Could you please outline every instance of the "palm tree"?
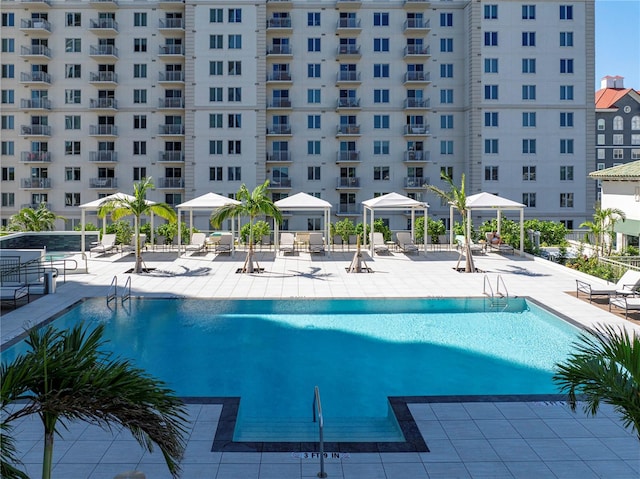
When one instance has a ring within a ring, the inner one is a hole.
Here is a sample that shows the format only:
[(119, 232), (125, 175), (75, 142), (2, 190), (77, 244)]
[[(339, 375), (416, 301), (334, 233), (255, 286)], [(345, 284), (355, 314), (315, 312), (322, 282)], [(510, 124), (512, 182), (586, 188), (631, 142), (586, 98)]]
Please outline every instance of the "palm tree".
[[(152, 452), (154, 443), (160, 448), (170, 472), (175, 478), (180, 474), (179, 462), (184, 451), (187, 420), (186, 410), (181, 400), (161, 381), (149, 376), (146, 372), (133, 366), (129, 361), (112, 358), (110, 353), (99, 350), (107, 342), (103, 339), (104, 325), (100, 324), (91, 332), (80, 323), (69, 330), (59, 331), (50, 326), (31, 331), (26, 342), (30, 349), (10, 363), (1, 365), (0, 405), (3, 415), (3, 430), (8, 430), (12, 421), (36, 413), (42, 420), (44, 427), (43, 479), (50, 479), (55, 434), (60, 435), (70, 421), (79, 420), (99, 425), (107, 429), (116, 424), (128, 429), (145, 450)], [(13, 438), (2, 436), (3, 447), (13, 447)], [(1, 471), (12, 471), (12, 466), (3, 462)], [(11, 456), (1, 455), (3, 461)]]
[[(470, 225), (468, 221), (467, 199), (465, 191), (465, 176), (463, 172), (460, 187), (454, 184), (452, 178), (441, 171), (441, 178), (448, 183), (451, 191), (447, 192), (434, 185), (427, 185), (426, 187), (453, 206), (461, 215), (465, 242), (464, 246), (465, 264), (465, 273), (475, 272), (475, 268), (472, 255), (470, 237)], [(458, 260), (458, 266), (460, 262), (461, 256)]]
[[(603, 232), (602, 253), (604, 254), (605, 242), (607, 247), (607, 255), (610, 255), (612, 250), (615, 233), (614, 229), (616, 223), (620, 220), (624, 222), (626, 218), (625, 212), (617, 208), (598, 209), (596, 213), (601, 221)], [(605, 241), (604, 235), (608, 235)]]
[(176, 221), (176, 214), (172, 207), (165, 203), (154, 203), (147, 200), (146, 195), (148, 191), (154, 188), (151, 176), (139, 182), (134, 184), (134, 194), (132, 199), (125, 197), (108, 200), (101, 204), (98, 210), (98, 216), (102, 218), (109, 213), (114, 222), (124, 217), (134, 215), (135, 254), (136, 258), (134, 270), (134, 273), (142, 273), (142, 262), (141, 247), (139, 240), (140, 217), (144, 215), (155, 214), (169, 221)]
[(621, 416), (625, 427), (632, 426), (640, 441), (640, 336), (610, 325), (602, 325), (589, 332), (582, 333), (575, 344), (577, 350), (563, 363), (556, 364), (556, 372), (553, 379), (559, 386), (562, 393), (566, 393), (572, 410), (576, 411), (578, 399), (585, 402), (584, 411), (592, 416), (596, 414), (601, 402), (612, 405)]
[(225, 219), (245, 216), (249, 216), (249, 246), (247, 254), (242, 270), (243, 273), (253, 273), (254, 269), (253, 226), (255, 218), (261, 215), (265, 215), (273, 217), (279, 224), (282, 220), (282, 215), (279, 209), (267, 195), (267, 190), (269, 183), (269, 179), (263, 184), (258, 186), (251, 192), (247, 189), (246, 185), (242, 184), (236, 195), (236, 200), (240, 202), (239, 204), (226, 204), (216, 209), (211, 216), (211, 223), (214, 228), (219, 228)]
[(20, 231), (53, 231), (55, 228), (55, 219), (64, 219), (64, 217), (57, 215), (49, 210), (45, 203), (40, 203), (36, 209), (29, 207), (21, 209), (17, 214), (11, 216), (10, 220), (9, 229)]

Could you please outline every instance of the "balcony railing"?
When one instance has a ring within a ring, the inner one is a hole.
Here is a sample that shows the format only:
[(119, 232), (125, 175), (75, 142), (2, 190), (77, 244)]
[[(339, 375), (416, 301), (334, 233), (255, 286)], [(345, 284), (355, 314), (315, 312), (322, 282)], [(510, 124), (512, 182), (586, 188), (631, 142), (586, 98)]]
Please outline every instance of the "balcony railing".
[(107, 57), (105, 56), (114, 57), (118, 58), (118, 49), (113, 45), (90, 45), (90, 56)]
[(430, 47), (423, 45), (407, 45), (404, 49), (404, 56), (425, 56), (430, 55)]
[(360, 125), (339, 125), (337, 128), (337, 134), (342, 135), (359, 135), (360, 133)]
[(415, 108), (424, 109), (429, 108), (430, 104), (430, 103), (429, 99), (419, 98), (407, 98), (404, 102), (404, 108)]
[(42, 31), (51, 32), (51, 24), (49, 21), (42, 19), (22, 19), (20, 29), (25, 30), (35, 30)]
[(159, 45), (159, 55), (184, 56), (184, 45)]
[(47, 163), (51, 162), (51, 156), (50, 152), (43, 151), (39, 152), (22, 151), (21, 154), (21, 162), (28, 163)]
[(20, 130), (22, 136), (51, 136), (51, 127), (47, 125), (22, 125)]
[(159, 82), (170, 82), (183, 83), (185, 78), (185, 73), (182, 71), (167, 71), (163, 72), (159, 72)]
[(97, 7), (103, 8), (107, 6), (117, 7), (118, 5), (118, 1), (116, 0), (90, 0), (91, 4), (96, 6)]
[(269, 47), (267, 51), (267, 55), (292, 55), (292, 47), (289, 45), (273, 45)]
[(112, 189), (117, 188), (118, 184), (117, 178), (90, 178), (89, 183), (89, 188), (97, 188)]
[(21, 74), (20, 81), (26, 83), (42, 83), (51, 84), (51, 75), (45, 72), (39, 71), (33, 72), (22, 72)]
[(21, 178), (21, 188), (32, 189), (47, 189), (51, 188), (51, 182), (50, 178)]
[(430, 82), (430, 76), (428, 72), (414, 71), (410, 71), (405, 73), (404, 82)]
[(338, 152), (337, 153), (337, 157), (336, 161), (337, 163), (346, 162), (360, 162), (360, 152), (358, 151), (340, 151)]
[(89, 29), (98, 30), (109, 30), (118, 31), (118, 23), (114, 19), (108, 18), (100, 18), (96, 19), (90, 19), (89, 24)]
[(358, 177), (338, 177), (337, 180), (337, 188), (360, 188), (360, 178)]
[(428, 184), (429, 184), (429, 178), (421, 177), (405, 177), (404, 180), (404, 187), (407, 188), (421, 188)]
[(338, 20), (336, 29), (361, 29), (361, 19), (357, 18), (342, 18)]
[(413, 19), (408, 19), (404, 22), (403, 27), (405, 31), (410, 30), (426, 30), (430, 28), (430, 22), (431, 21), (419, 18), (415, 18)]
[(117, 84), (118, 80), (117, 74), (114, 72), (104, 71), (99, 72), (90, 72), (89, 81), (91, 83), (112, 83)]
[(160, 151), (159, 154), (158, 161), (163, 162), (184, 162), (184, 153), (181, 151)]
[(359, 56), (360, 54), (360, 45), (340, 45), (338, 48), (337, 53), (338, 55), (342, 55)]
[(164, 125), (159, 125), (159, 135), (184, 135), (184, 125), (178, 124), (166, 124)]
[(336, 0), (336, 4), (337, 6), (348, 7), (356, 7), (361, 5), (362, 1), (363, 0)]
[(340, 71), (337, 75), (337, 81), (340, 82), (360, 82), (361, 80), (361, 76), (360, 72), (356, 71)]
[(51, 4), (50, 0), (20, 0), (20, 2), (25, 4), (36, 5), (51, 6)]
[(99, 162), (110, 163), (117, 162), (118, 155), (116, 151), (105, 150), (103, 151), (94, 151), (90, 152), (90, 158), (89, 158), (91, 162)]
[(29, 46), (21, 46), (21, 56), (28, 57), (42, 57), (51, 58), (51, 50), (47, 46), (41, 45), (33, 45)]
[(267, 162), (291, 162), (291, 152), (287, 151), (276, 151), (267, 155)]
[(432, 0), (404, 0), (404, 6), (417, 6), (421, 8), (423, 8)]
[(404, 151), (404, 162), (425, 162), (429, 161), (430, 157), (430, 152), (426, 151)]
[(424, 124), (410, 124), (404, 126), (404, 135), (425, 135), (429, 133), (429, 126)]
[(184, 178), (158, 178), (155, 186), (158, 188), (177, 188), (179, 189), (184, 188)]
[(183, 98), (160, 98), (159, 101), (159, 108), (177, 108), (179, 109), (184, 108), (185, 103)]
[(117, 136), (117, 127), (114, 125), (90, 125), (90, 136)]
[(281, 177), (277, 178), (270, 178), (269, 181), (269, 188), (274, 189), (291, 188), (291, 178), (286, 178)]
[(159, 19), (159, 29), (175, 29), (184, 30), (184, 19), (180, 18), (169, 18), (165, 19)]
[(282, 71), (276, 71), (278, 72), (273, 72), (267, 76), (267, 81), (281, 81), (288, 82), (292, 81), (291, 73)]
[(291, 126), (289, 125), (277, 124), (276, 125), (272, 125), (268, 128), (267, 133), (267, 134), (272, 135), (290, 135), (291, 133)]
[(51, 101), (47, 98), (35, 98), (33, 99), (21, 99), (21, 108), (28, 109), (38, 109), (51, 110)]
[(117, 109), (117, 100), (113, 98), (98, 98), (96, 99), (90, 99), (90, 109)]
[(271, 18), (267, 20), (267, 29), (288, 29), (292, 28), (292, 23), (291, 18)]
[(358, 98), (338, 98), (337, 103), (337, 107), (340, 108), (359, 108), (360, 104), (360, 99)]
[(30, 208), (36, 210), (42, 205), (48, 209), (48, 210), (52, 210), (52, 203), (46, 202), (41, 202), (37, 203), (31, 203), (21, 204), (20, 208)]
[(354, 204), (339, 204), (337, 210), (337, 214), (348, 215), (357, 215), (361, 214), (361, 210), (360, 205)]
[(270, 108), (291, 108), (291, 100), (287, 98), (272, 98), (268, 106)]

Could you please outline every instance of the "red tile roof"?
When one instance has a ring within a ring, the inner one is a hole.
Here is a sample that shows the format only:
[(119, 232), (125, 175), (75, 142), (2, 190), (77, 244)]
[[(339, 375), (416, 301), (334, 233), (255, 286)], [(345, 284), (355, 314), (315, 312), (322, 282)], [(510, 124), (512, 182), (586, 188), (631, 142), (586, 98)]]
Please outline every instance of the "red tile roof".
[(636, 92), (632, 89), (628, 88), (624, 89), (605, 88), (598, 90), (595, 94), (595, 105), (596, 109), (607, 109), (616, 108), (616, 102), (631, 92)]

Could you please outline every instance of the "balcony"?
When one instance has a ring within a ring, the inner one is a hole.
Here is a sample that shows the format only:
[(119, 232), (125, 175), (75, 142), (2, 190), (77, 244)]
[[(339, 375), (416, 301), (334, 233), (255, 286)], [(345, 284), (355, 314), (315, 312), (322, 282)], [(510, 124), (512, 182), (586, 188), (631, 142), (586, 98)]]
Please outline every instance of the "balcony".
[(409, 58), (413, 59), (414, 58), (419, 58), (426, 57), (430, 56), (430, 47), (425, 45), (407, 45), (404, 49), (404, 55), (405, 59)]
[(336, 163), (348, 163), (359, 162), (361, 161), (360, 156), (360, 151), (337, 151)]
[(111, 45), (91, 45), (89, 55), (93, 57), (102, 61), (107, 60), (118, 60), (118, 50), (115, 46)]
[(117, 110), (118, 106), (117, 105), (117, 100), (113, 98), (98, 98), (96, 99), (90, 99), (90, 109), (107, 110)]
[(404, 136), (425, 136), (429, 134), (429, 125), (419, 124), (404, 125)]
[(21, 108), (24, 109), (47, 110), (51, 110), (51, 101), (46, 98), (37, 98), (33, 99), (21, 99)]
[(169, 18), (165, 19), (159, 19), (159, 30), (168, 30), (173, 31), (177, 30), (182, 31), (185, 27), (185, 22), (183, 18)]
[(268, 188), (271, 189), (289, 189), (292, 187), (291, 184), (291, 178), (286, 178), (280, 177), (278, 178), (270, 178)]
[(21, 21), (20, 30), (27, 31), (30, 33), (43, 33), (47, 34), (51, 33), (51, 24), (49, 21), (42, 19), (22, 19)]
[(429, 184), (429, 178), (421, 177), (404, 177), (404, 189), (421, 189)]
[(287, 151), (275, 151), (267, 155), (267, 162), (291, 163), (291, 152)]
[(114, 19), (108, 18), (100, 18), (96, 19), (89, 19), (89, 30), (95, 33), (104, 34), (109, 34), (113, 35), (118, 33), (118, 23)]
[(430, 161), (430, 151), (416, 151), (410, 150), (404, 152), (404, 157), (403, 161), (407, 163), (424, 163)]
[(337, 50), (337, 55), (338, 59), (343, 58), (341, 59), (354, 58), (361, 58), (360, 45), (353, 44), (355, 45), (340, 45)]
[(38, 136), (51, 137), (51, 127), (47, 125), (22, 125), (20, 131), (21, 136)]
[(110, 9), (108, 10), (117, 9), (118, 7), (118, 1), (116, 0), (90, 0), (90, 4), (97, 8), (101, 9)]
[(406, 9), (413, 10), (411, 9), (423, 10), (429, 7), (429, 4), (431, 0), (404, 0), (404, 4), (403, 5), (405, 9)]
[(288, 72), (279, 71), (277, 72), (273, 72), (267, 76), (267, 82), (273, 82), (290, 83), (292, 82), (292, 78), (290, 73)]
[(267, 128), (267, 135), (274, 136), (291, 136), (291, 126), (287, 124), (285, 125), (280, 124), (272, 125)]
[(361, 76), (360, 72), (356, 71), (340, 71), (337, 75), (336, 84), (340, 85), (341, 84), (357, 84), (361, 83)]
[(160, 45), (158, 55), (166, 58), (171, 57), (184, 57), (185, 51), (184, 45)]
[(158, 157), (158, 162), (184, 162), (184, 153), (181, 151), (160, 151)]
[(404, 101), (404, 109), (428, 109), (430, 106), (430, 100), (422, 98), (406, 98)]
[(430, 30), (430, 21), (423, 19), (406, 19), (403, 25), (404, 33), (415, 33), (413, 32), (425, 33)]
[(357, 18), (340, 18), (337, 23), (336, 29), (338, 33), (357, 33), (361, 31), (361, 19)]
[(158, 0), (158, 4), (160, 8), (173, 10), (179, 7), (184, 8), (184, 0)]
[(360, 107), (360, 99), (358, 98), (338, 98), (337, 103), (337, 108), (340, 109), (359, 109)]
[(358, 215), (359, 216), (362, 212), (359, 204), (342, 204), (341, 202), (338, 206), (336, 213), (338, 215), (354, 216)]
[(21, 178), (21, 188), (28, 189), (51, 189), (51, 182), (50, 178), (35, 178)]
[(184, 188), (184, 183), (185, 183), (183, 178), (159, 178), (155, 184), (155, 188), (168, 189), (180, 189)]
[(272, 98), (268, 105), (268, 108), (277, 109), (290, 109), (292, 105), (291, 106), (291, 102), (292, 101), (287, 98)]
[(345, 136), (352, 135), (356, 136), (360, 135), (360, 125), (340, 125), (337, 127), (337, 131), (336, 135), (339, 136)]
[(90, 133), (89, 131), (90, 136), (114, 136), (112, 137), (118, 136), (117, 131), (117, 127), (114, 125), (90, 125)]
[(163, 125), (159, 125), (159, 135), (164, 136), (184, 136), (184, 125), (180, 124), (165, 124)]
[(117, 162), (117, 157), (118, 155), (116, 151), (104, 150), (102, 151), (94, 151), (90, 152), (89, 160), (92, 162), (101, 163), (112, 163)]
[(361, 6), (362, 0), (336, 0), (336, 5), (339, 9), (343, 9), (358, 8)]
[(116, 85), (118, 82), (118, 78), (116, 72), (102, 71), (100, 72), (90, 72), (89, 83), (96, 84), (107, 84)]
[(404, 76), (404, 83), (406, 84), (410, 83), (425, 84), (430, 82), (430, 75), (428, 72), (418, 71), (407, 71)]
[(183, 109), (185, 105), (184, 98), (159, 98), (159, 109)]
[(291, 6), (292, 1), (290, 0), (267, 0), (267, 6), (272, 5), (272, 6), (280, 8), (285, 7), (291, 7), (292, 5)]
[(40, 84), (44, 84), (51, 85), (51, 75), (45, 72), (41, 71), (36, 71), (34, 72), (27, 72), (29, 73), (22, 72), (20, 78), (20, 82), (23, 83)]
[(42, 202), (38, 203), (33, 203), (21, 204), (20, 209), (26, 208), (30, 208), (36, 210), (42, 205), (44, 205), (47, 209), (51, 211), (52, 209), (52, 203), (46, 202)]
[(38, 152), (24, 151), (21, 152), (20, 161), (23, 163), (51, 163), (51, 156), (50, 152), (42, 151)]
[(51, 50), (47, 46), (41, 45), (32, 45), (30, 46), (22, 46), (20, 56), (24, 58), (44, 59), (51, 59)]
[(338, 177), (336, 187), (338, 189), (356, 189), (360, 188), (360, 177)]
[(102, 177), (98, 178), (89, 178), (89, 186), (90, 188), (113, 189), (117, 188), (117, 178), (107, 178)]
[(183, 84), (185, 80), (185, 72), (181, 71), (167, 71), (163, 72), (159, 72), (159, 83), (172, 83)]
[(292, 47), (289, 45), (273, 45), (267, 48), (267, 55), (271, 57), (292, 57)]
[(52, 5), (51, 4), (50, 0), (20, 0), (21, 3), (24, 4), (28, 5), (30, 7), (41, 6), (45, 7), (49, 7)]
[(292, 23), (291, 18), (271, 18), (267, 20), (267, 30), (287, 31), (292, 29)]

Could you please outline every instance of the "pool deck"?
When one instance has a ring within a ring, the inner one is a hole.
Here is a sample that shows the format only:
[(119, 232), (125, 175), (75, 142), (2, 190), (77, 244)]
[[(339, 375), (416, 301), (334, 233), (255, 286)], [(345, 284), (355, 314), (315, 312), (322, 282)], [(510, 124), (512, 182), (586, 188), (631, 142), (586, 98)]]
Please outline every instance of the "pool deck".
[[(58, 281), (56, 294), (46, 295), (0, 318), (2, 345), (24, 332), (25, 326), (35, 324), (87, 297), (105, 297), (115, 275), (120, 286), (131, 276), (133, 296), (148, 297), (237, 298), (369, 298), (482, 296), (486, 277), (495, 291), (498, 274), (511, 296), (527, 296), (586, 327), (600, 323), (615, 324), (640, 332), (640, 322), (625, 320), (575, 297), (575, 279), (598, 280), (544, 260), (496, 253), (474, 256), (475, 264), (485, 274), (464, 274), (453, 271), (459, 253), (445, 250), (410, 256), (394, 251), (389, 256), (364, 257), (373, 273), (350, 274), (345, 271), (354, 253), (337, 251), (325, 256), (302, 253), (291, 256), (276, 255), (273, 250), (256, 253), (264, 274), (236, 274), (244, 259), (244, 252), (214, 257), (213, 253), (178, 257), (176, 252), (145, 252), (145, 264), (156, 271), (142, 275), (124, 274), (133, 264), (133, 255), (98, 255), (88, 260), (88, 274), (68, 274), (65, 283)], [(640, 445), (634, 434), (624, 429), (611, 408), (605, 405), (594, 419), (570, 411), (564, 402), (542, 401), (502, 402), (454, 400), (410, 405), (410, 410), (431, 452), (418, 453), (352, 453), (325, 461), (329, 478), (562, 478), (636, 478), (640, 476)], [(231, 452), (210, 452), (221, 411), (219, 404), (189, 404), (192, 427), (183, 464), (183, 478), (227, 478), (294, 479), (317, 476), (320, 460), (286, 452), (253, 453)], [(127, 432), (107, 432), (83, 423), (74, 424), (55, 442), (54, 477), (109, 479), (125, 471), (138, 470), (155, 479), (171, 477), (159, 454), (145, 454)], [(15, 434), (26, 471), (36, 477), (40, 472), (42, 457), (42, 427), (37, 417), (19, 423)]]

